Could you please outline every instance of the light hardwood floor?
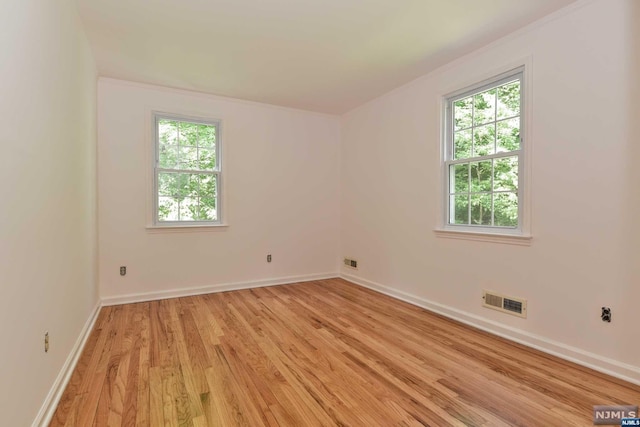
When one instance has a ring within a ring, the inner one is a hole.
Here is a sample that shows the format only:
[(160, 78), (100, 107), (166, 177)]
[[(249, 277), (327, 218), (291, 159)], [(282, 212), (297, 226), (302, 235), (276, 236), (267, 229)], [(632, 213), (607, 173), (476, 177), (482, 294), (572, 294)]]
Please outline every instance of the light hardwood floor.
[(482, 332), (339, 279), (312, 282), (116, 306), (104, 307), (54, 416), (51, 426), (265, 426), (409, 426), (413, 425), (524, 426), (592, 426), (592, 404), (640, 404), (640, 388)]

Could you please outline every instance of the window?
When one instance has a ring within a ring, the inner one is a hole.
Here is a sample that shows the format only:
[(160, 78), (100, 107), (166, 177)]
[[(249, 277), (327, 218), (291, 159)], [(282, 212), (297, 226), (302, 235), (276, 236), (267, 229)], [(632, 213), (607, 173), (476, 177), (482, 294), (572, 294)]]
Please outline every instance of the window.
[(220, 148), (220, 122), (174, 116), (155, 114), (154, 209), (154, 224), (158, 226), (185, 225), (213, 225), (221, 223), (220, 196), (221, 181)]
[(523, 69), (521, 68), (446, 97), (445, 132), (445, 203), (446, 209), (445, 226), (450, 230), (516, 234), (522, 232), (523, 144), (521, 136), (523, 112)]

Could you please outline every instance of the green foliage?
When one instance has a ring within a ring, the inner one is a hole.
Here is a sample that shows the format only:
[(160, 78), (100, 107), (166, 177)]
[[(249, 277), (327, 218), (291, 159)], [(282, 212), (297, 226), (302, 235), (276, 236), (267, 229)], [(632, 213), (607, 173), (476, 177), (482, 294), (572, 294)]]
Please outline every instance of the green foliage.
[(454, 193), (465, 193), (469, 192), (469, 166), (468, 162), (463, 164), (452, 165), (453, 173), (451, 179), (450, 178), (451, 189), (450, 191)]
[(494, 154), (495, 140), (495, 125), (492, 123), (490, 124), (474, 128), (473, 151), (473, 156), (482, 156)]
[(163, 221), (212, 221), (217, 219), (217, 175), (214, 171), (216, 167), (216, 126), (168, 120), (158, 120), (158, 135), (159, 139), (158, 156), (159, 168), (165, 171), (158, 171), (158, 220)]
[(473, 112), (473, 122), (474, 126), (479, 126), (483, 124), (495, 121), (496, 97), (496, 88), (474, 95), (473, 100), (474, 111)]
[(518, 174), (518, 158), (514, 156), (515, 157), (509, 157), (494, 159), (493, 163), (494, 165), (494, 170), (493, 191), (506, 191), (517, 192)]
[(485, 161), (476, 163), (470, 163), (471, 181), (471, 192), (475, 193), (482, 192), (488, 192), (492, 191), (492, 160)]
[(520, 148), (520, 120), (517, 116), (516, 118), (509, 119), (502, 121), (496, 123), (497, 132), (496, 139), (496, 152), (505, 152), (517, 150)]
[(466, 129), (454, 133), (454, 159), (461, 159), (471, 157), (472, 143), (472, 129)]
[(515, 227), (518, 225), (518, 198), (517, 193), (511, 192), (501, 193), (494, 194), (494, 223), (496, 226)]
[(497, 118), (498, 120), (510, 117), (519, 116), (520, 114), (520, 104), (521, 100), (520, 81), (513, 82), (503, 85), (498, 88), (497, 99)]
[(464, 225), (469, 224), (469, 194), (464, 194), (462, 195), (455, 195), (451, 196), (454, 200), (454, 224), (462, 224)]
[(452, 202), (452, 221), (456, 224), (487, 225), (514, 227), (518, 225), (518, 156), (513, 156), (477, 162), (468, 162), (450, 165), (450, 187)]
[(458, 130), (465, 129), (471, 127), (472, 122), (473, 102), (473, 97), (462, 99), (454, 102), (454, 127), (456, 131)]
[(472, 157), (489, 155), (499, 152), (505, 152), (518, 150), (520, 145), (520, 84), (518, 80), (477, 94), (473, 96), (454, 101), (453, 108), (454, 132), (453, 136), (454, 148), (454, 159), (462, 159)]
[(171, 172), (159, 172), (158, 177), (158, 201), (159, 221), (182, 221), (186, 220), (201, 221), (209, 221), (217, 219), (216, 203), (217, 179), (215, 175), (193, 173)]
[(491, 225), (492, 216), (491, 201), (491, 194), (471, 194), (471, 224), (478, 225)]

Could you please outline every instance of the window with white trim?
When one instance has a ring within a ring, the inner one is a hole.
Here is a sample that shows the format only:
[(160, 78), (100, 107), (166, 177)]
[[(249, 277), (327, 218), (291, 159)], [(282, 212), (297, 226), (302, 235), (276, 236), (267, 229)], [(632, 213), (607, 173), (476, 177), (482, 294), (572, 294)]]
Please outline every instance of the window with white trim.
[(221, 223), (220, 193), (222, 174), (220, 160), (220, 121), (205, 120), (162, 114), (154, 114), (155, 139), (154, 174), (154, 224), (160, 226), (183, 225), (216, 225)]
[(446, 99), (445, 130), (444, 134), (445, 204), (445, 227), (452, 230), (514, 234), (522, 231), (522, 210), (524, 152), (522, 139), (523, 117), (523, 67), (450, 95)]

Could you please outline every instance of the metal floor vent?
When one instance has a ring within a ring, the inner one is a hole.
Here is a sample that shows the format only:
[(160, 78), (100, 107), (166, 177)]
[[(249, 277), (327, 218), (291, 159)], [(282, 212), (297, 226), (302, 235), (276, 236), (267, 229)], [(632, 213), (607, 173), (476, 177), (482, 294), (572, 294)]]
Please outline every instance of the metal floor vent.
[(357, 260), (352, 259), (350, 258), (346, 258), (345, 256), (344, 261), (344, 265), (346, 266), (357, 270), (358, 269)]
[(483, 293), (483, 306), (489, 308), (493, 309), (521, 317), (526, 318), (526, 308), (527, 304), (526, 300), (518, 298), (504, 296), (494, 292), (485, 290)]

